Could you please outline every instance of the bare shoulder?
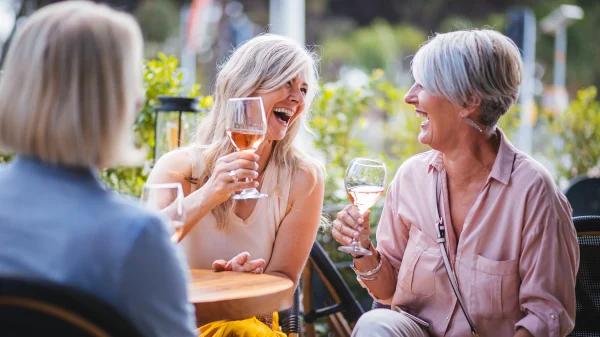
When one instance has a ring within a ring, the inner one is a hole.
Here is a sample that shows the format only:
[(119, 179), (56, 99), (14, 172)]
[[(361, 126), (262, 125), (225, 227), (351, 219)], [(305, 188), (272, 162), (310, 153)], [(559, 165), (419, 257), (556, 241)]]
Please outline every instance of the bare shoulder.
[(323, 168), (318, 163), (309, 161), (304, 161), (294, 177), (292, 177), (291, 188), (295, 193), (292, 193), (294, 201), (312, 195), (323, 195), (325, 175)]
[(153, 183), (158, 183), (178, 181), (183, 182), (186, 177), (190, 177), (192, 173), (192, 165), (191, 160), (185, 148), (180, 148), (167, 153), (160, 158), (154, 167), (148, 179), (148, 182)]

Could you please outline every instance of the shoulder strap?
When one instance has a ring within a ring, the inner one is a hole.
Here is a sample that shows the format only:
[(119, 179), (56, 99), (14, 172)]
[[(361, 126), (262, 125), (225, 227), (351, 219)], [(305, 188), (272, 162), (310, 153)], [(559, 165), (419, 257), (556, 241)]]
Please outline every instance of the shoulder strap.
[(441, 178), (439, 173), (436, 169), (436, 197), (435, 201), (436, 217), (436, 229), (438, 236), (437, 241), (439, 244), (446, 271), (452, 287), (464, 315), (470, 327), (473, 336), (478, 337), (478, 334), (476, 328), (465, 307), (464, 302), (459, 290), (457, 280), (449, 262), (445, 246), (445, 228), (444, 223), (439, 211), (439, 203), (443, 197), (440, 188), (440, 182)]

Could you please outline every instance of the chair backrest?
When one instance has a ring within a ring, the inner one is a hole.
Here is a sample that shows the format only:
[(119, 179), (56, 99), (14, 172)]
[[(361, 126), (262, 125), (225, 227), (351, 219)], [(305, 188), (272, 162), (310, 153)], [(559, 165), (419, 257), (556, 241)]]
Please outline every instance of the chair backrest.
[(600, 215), (600, 178), (580, 177), (571, 181), (569, 186), (564, 193), (573, 209), (573, 216), (594, 215)]
[(576, 320), (575, 327), (569, 336), (600, 336), (600, 216), (581, 216), (572, 218), (578, 234), (578, 240), (580, 251), (580, 263), (576, 283)]
[(2, 336), (18, 337), (25, 336), (45, 336), (49, 335), (66, 336), (115, 337), (141, 337), (140, 332), (123, 316), (111, 306), (96, 298), (81, 291), (64, 286), (41, 280), (16, 278), (12, 277), (0, 277), (0, 327)]
[[(364, 313), (364, 310), (355, 297), (333, 262), (318, 241), (315, 240), (310, 255), (310, 265), (317, 271), (313, 275), (320, 278), (327, 288), (325, 292), (329, 291), (330, 295), (339, 303), (323, 308), (316, 308), (312, 307), (308, 309), (305, 307), (304, 319), (306, 323), (313, 323), (316, 319), (341, 313), (347, 324), (351, 325), (357, 321), (360, 316)], [(305, 296), (315, 296), (311, 293), (305, 293)]]

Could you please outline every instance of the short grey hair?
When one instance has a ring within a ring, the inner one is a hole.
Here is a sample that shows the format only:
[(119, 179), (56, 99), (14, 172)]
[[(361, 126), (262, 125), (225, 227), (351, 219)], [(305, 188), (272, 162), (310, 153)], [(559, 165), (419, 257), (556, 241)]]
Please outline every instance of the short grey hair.
[(142, 158), (141, 153), (134, 148), (132, 128), (136, 113), (136, 104), (143, 98), (142, 77), (142, 36), (138, 25), (131, 15), (100, 5), (85, 1), (66, 1), (45, 6), (34, 13), (19, 30), (8, 53), (0, 85), (0, 145), (3, 149), (39, 159), (48, 163), (72, 166), (102, 168), (128, 162), (134, 158)]
[(522, 74), (522, 62), (520, 53), (516, 45), (507, 37), (492, 29), (469, 29), (434, 35), (419, 49), (412, 62), (411, 68), (414, 79), (432, 95), (445, 97), (457, 106), (466, 107), (475, 105), (475, 100), (481, 99), (481, 114), (479, 122), (488, 127), (494, 127), (501, 116), (508, 111), (517, 100)]

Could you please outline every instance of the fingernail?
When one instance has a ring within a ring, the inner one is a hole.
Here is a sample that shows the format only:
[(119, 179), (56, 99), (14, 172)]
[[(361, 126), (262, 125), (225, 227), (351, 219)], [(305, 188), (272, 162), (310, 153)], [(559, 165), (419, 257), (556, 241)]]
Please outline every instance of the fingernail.
[(258, 172), (253, 172), (254, 178), (257, 178), (258, 176)]
[(351, 242), (351, 239), (346, 239), (345, 241), (349, 243)]
[(357, 229), (359, 232), (363, 230), (363, 227), (361, 226), (360, 225)]
[(358, 238), (359, 234), (359, 232), (354, 232), (353, 235), (353, 237)]
[(255, 154), (254, 156), (254, 160), (258, 161), (259, 160), (259, 156)]
[(259, 183), (258, 182), (254, 182), (254, 186), (257, 187), (259, 186)]

